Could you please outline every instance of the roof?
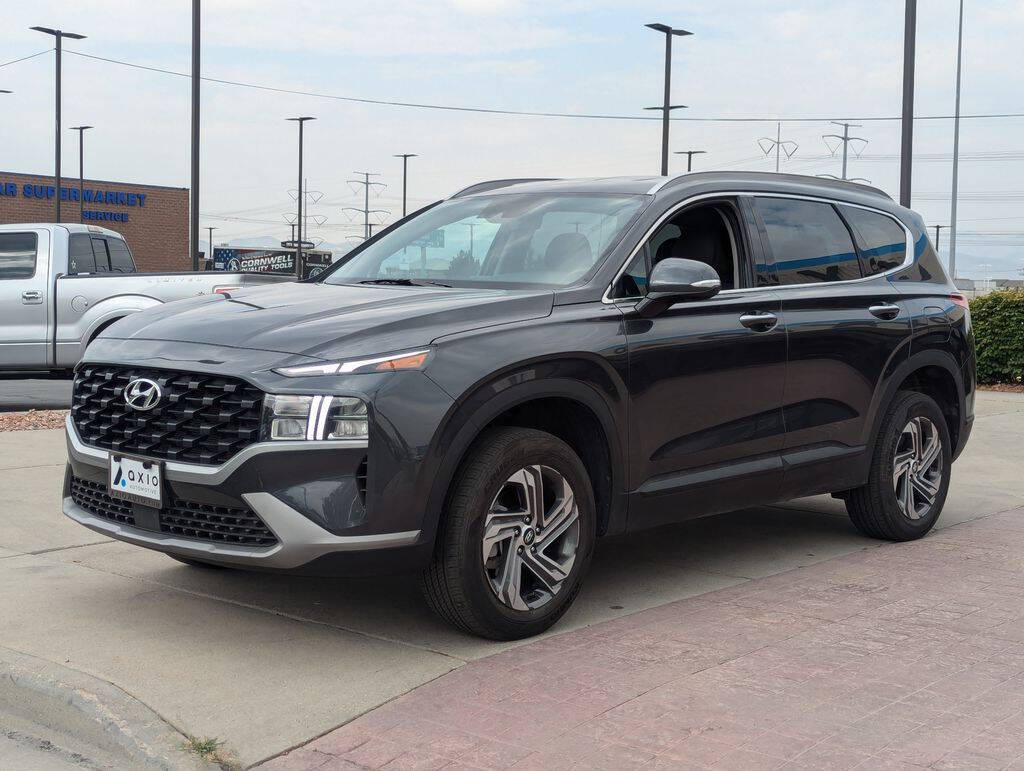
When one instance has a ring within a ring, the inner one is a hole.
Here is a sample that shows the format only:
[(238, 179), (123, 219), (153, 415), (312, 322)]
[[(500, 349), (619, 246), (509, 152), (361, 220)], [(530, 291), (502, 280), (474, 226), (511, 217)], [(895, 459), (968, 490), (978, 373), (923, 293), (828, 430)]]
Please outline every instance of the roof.
[(63, 222), (61, 223), (37, 222), (35, 223), (8, 223), (0, 224), (0, 231), (6, 231), (21, 230), (30, 228), (41, 229), (46, 229), (56, 227), (60, 227), (65, 229), (72, 233), (101, 233), (105, 235), (113, 235), (119, 237), (123, 237), (120, 233), (100, 226), (88, 224)]
[(662, 191), (676, 191), (686, 187), (716, 187), (755, 192), (765, 190), (811, 194), (816, 193), (832, 197), (841, 192), (844, 197), (883, 199), (888, 202), (892, 201), (890, 196), (878, 188), (845, 181), (803, 175), (732, 171), (728, 172), (707, 171), (687, 173), (671, 176), (629, 176), (571, 179), (545, 179), (529, 180), (519, 179), (495, 180), (476, 184), (454, 193), (453, 198), (500, 192), (500, 194), (526, 192), (534, 193), (559, 192), (626, 194), (656, 194)]

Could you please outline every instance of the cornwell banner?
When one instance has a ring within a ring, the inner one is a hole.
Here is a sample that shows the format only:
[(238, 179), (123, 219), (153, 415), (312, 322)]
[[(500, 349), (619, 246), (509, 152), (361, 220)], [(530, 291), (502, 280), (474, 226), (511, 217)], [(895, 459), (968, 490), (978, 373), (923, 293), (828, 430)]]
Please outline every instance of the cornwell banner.
[[(270, 273), (281, 275), (295, 275), (296, 250), (284, 249), (267, 249), (236, 247), (215, 247), (213, 251), (213, 269), (237, 272)], [(332, 253), (327, 251), (304, 251), (302, 278), (316, 275), (331, 264)]]

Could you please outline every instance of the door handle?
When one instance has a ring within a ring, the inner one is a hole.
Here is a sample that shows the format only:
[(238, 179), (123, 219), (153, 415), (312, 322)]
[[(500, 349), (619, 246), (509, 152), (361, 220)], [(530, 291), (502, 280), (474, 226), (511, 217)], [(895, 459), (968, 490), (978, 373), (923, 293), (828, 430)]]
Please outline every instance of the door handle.
[(768, 331), (774, 328), (778, 322), (778, 318), (774, 313), (757, 311), (743, 314), (739, 318), (740, 324), (752, 330), (761, 332)]
[(889, 320), (896, 318), (899, 314), (901, 309), (898, 305), (888, 303), (870, 306), (868, 309), (871, 314), (879, 318)]
[(22, 292), (21, 298), (23, 304), (40, 304), (42, 301), (42, 292), (38, 290), (27, 290)]

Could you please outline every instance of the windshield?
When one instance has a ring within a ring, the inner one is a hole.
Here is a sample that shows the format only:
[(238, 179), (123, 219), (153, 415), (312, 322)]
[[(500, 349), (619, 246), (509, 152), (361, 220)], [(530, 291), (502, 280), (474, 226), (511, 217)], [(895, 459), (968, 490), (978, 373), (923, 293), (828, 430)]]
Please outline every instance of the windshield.
[(539, 194), (482, 195), (443, 202), (386, 234), (331, 272), (324, 280), (330, 284), (377, 283), (425, 283), (455, 286), (493, 286), (505, 288), (527, 286), (561, 287), (574, 283), (600, 261), (648, 199), (639, 195)]

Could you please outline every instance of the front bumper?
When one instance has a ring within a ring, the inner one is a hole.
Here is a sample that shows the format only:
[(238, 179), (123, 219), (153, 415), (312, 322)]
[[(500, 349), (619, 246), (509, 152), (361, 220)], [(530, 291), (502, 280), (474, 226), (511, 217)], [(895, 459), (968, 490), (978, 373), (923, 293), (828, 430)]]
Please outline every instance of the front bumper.
[[(83, 444), (69, 415), (66, 424), (69, 460), (63, 498), (63, 512), (70, 518), (99, 533), (140, 546), (193, 559), (255, 569), (294, 570), (320, 565), (329, 573), (391, 572), (404, 561), (392, 559), (408, 552), (421, 556), (420, 530), (375, 532), (357, 488), (355, 471), (366, 458), (366, 441), (263, 442), (251, 445), (220, 466), (164, 462), (165, 487), (177, 498), (211, 506), (246, 507), (258, 516), (277, 539), (273, 545), (256, 546), (183, 536), (163, 527), (147, 529), (100, 516), (71, 498), (71, 476), (105, 485), (109, 466), (109, 451)], [(410, 559), (410, 568), (420, 559)]]

